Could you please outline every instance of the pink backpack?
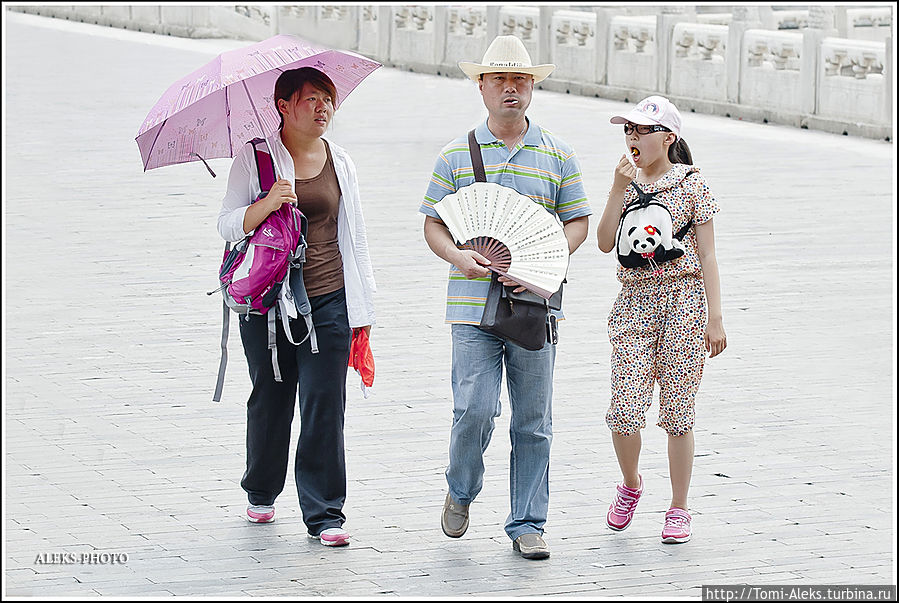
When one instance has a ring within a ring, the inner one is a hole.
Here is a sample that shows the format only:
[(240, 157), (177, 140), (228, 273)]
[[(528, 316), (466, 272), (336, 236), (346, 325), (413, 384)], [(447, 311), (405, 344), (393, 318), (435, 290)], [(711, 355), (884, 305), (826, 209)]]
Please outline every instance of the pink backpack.
[[(302, 279), (302, 265), (305, 261), (306, 237), (308, 222), (304, 214), (294, 205), (285, 203), (276, 211), (271, 213), (253, 232), (230, 249), (230, 243), (226, 243), (223, 260), (219, 272), (223, 297), (223, 318), (222, 353), (217, 384), (213, 400), (220, 401), (227, 361), (227, 345), (230, 310), (248, 319), (249, 314), (267, 315), (269, 338), (275, 380), (281, 382), (281, 376), (277, 356), (275, 314), (274, 308), (278, 306), (285, 333), (292, 344), (298, 345), (310, 338), (313, 353), (319, 352), (311, 315), (311, 308)], [(265, 140), (256, 138), (249, 142), (253, 145), (261, 193), (254, 202), (266, 196), (276, 180), (274, 165), (270, 154), (258, 147)], [(309, 332), (301, 342), (294, 342), (288, 320), (299, 315), (304, 318)], [(282, 297), (281, 290), (287, 288)]]

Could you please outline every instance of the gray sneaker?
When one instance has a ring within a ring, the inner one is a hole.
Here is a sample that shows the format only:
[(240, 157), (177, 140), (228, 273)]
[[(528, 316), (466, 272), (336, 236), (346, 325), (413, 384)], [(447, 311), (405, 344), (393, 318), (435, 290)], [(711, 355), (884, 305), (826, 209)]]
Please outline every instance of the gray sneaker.
[(441, 526), (444, 533), (448, 536), (454, 538), (459, 538), (465, 533), (469, 525), (469, 505), (462, 505), (454, 501), (448, 492), (446, 497), (441, 518)]
[(550, 552), (548, 547), (540, 535), (536, 533), (527, 533), (518, 537), (512, 544), (513, 550), (520, 553), (523, 558), (530, 559), (544, 559), (550, 557)]

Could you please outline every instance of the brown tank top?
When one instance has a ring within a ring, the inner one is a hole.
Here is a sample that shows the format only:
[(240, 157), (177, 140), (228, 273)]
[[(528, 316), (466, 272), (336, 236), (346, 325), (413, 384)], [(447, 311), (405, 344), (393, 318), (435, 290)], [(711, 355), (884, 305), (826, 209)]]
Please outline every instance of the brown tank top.
[(308, 222), (306, 261), (303, 267), (303, 280), (309, 297), (327, 294), (338, 290), (344, 286), (342, 259), (338, 243), (338, 217), (339, 201), (341, 193), (328, 143), (324, 140), (327, 154), (326, 161), (321, 172), (315, 177), (308, 179), (296, 179), (295, 186), (299, 209), (306, 215)]

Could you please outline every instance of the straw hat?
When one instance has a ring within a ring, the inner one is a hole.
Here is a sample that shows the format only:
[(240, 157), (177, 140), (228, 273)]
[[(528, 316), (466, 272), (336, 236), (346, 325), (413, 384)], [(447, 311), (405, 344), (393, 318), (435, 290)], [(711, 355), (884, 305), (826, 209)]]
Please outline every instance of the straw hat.
[(486, 51), (481, 64), (469, 62), (459, 62), (459, 67), (467, 76), (476, 81), (482, 73), (506, 72), (525, 73), (533, 75), (536, 83), (548, 77), (555, 68), (555, 64), (532, 65), (530, 56), (522, 41), (518, 37), (511, 35), (503, 35), (495, 38)]

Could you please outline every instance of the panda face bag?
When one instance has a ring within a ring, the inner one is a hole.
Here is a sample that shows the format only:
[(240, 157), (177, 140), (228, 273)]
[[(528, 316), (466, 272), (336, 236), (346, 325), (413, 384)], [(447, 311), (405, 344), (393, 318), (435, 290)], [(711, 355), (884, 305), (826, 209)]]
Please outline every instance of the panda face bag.
[(636, 191), (638, 196), (637, 200), (626, 206), (621, 215), (616, 235), (616, 251), (618, 259), (622, 266), (629, 268), (651, 267), (657, 270), (659, 264), (682, 256), (685, 252), (681, 241), (693, 222), (689, 222), (677, 233), (673, 233), (672, 218), (670, 212), (666, 206), (654, 199), (655, 193), (644, 193), (634, 181), (630, 184)]

